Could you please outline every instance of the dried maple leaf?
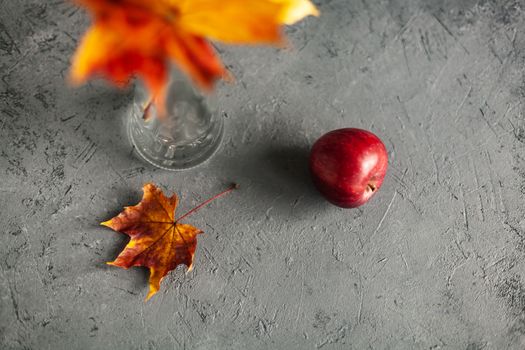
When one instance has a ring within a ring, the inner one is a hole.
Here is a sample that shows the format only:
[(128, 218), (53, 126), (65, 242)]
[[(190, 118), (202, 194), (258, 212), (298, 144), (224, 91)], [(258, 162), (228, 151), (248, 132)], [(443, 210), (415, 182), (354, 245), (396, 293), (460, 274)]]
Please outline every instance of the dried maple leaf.
[(175, 211), (178, 204), (178, 198), (175, 193), (168, 199), (161, 190), (153, 184), (149, 183), (143, 186), (144, 195), (141, 201), (135, 206), (127, 207), (117, 216), (112, 219), (100, 224), (129, 235), (131, 239), (125, 248), (114, 261), (107, 264), (124, 268), (135, 266), (142, 266), (150, 268), (150, 275), (149, 282), (150, 290), (145, 300), (149, 300), (159, 289), (161, 281), (169, 271), (175, 269), (178, 265), (185, 264), (190, 272), (193, 265), (193, 258), (197, 243), (197, 235), (204, 232), (188, 224), (181, 224), (179, 221), (216, 198), (235, 189), (238, 185), (233, 185), (229, 188), (201, 204), (180, 217), (175, 219)]
[(282, 43), (281, 26), (285, 24), (292, 24), (309, 15), (318, 15), (318, 11), (309, 0), (123, 0), (72, 0), (90, 11), (94, 18), (92, 26), (85, 35), (73, 59), (71, 73), (71, 78), (74, 83), (81, 83), (95, 75), (100, 75), (119, 85), (125, 85), (132, 74), (136, 74), (143, 78), (153, 96), (161, 103), (164, 97), (169, 65), (169, 61), (173, 61), (199, 85), (205, 89), (211, 89), (215, 80), (228, 75), (207, 39), (211, 39), (233, 44), (258, 43)]

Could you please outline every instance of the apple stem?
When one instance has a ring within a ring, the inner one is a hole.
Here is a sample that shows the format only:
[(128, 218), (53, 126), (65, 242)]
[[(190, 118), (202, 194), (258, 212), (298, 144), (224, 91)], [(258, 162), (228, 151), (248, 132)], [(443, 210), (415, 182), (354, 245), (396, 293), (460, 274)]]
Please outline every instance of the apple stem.
[(229, 188), (208, 199), (192, 209), (175, 220), (175, 222), (177, 222), (183, 219), (198, 210), (202, 207), (208, 204), (214, 200), (234, 190), (239, 188), (239, 185), (235, 183), (232, 183)]
[(376, 190), (376, 186), (372, 184), (368, 184), (368, 188), (373, 192)]

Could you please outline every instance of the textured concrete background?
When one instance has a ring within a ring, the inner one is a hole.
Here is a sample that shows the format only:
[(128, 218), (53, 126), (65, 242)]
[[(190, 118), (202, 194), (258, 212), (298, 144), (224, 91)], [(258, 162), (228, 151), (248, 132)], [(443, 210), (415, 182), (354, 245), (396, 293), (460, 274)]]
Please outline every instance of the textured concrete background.
[[(85, 13), (62, 1), (0, 0), (0, 344), (2, 349), (519, 349), (525, 348), (525, 105), (525, 2), (498, 0), (336, 0), (319, 2), (322, 18), (311, 18), (288, 30), (294, 50), (219, 47), (222, 56), (239, 83), (219, 86), (217, 96), (228, 126), (222, 148), (209, 163), (190, 171), (171, 173), (154, 169), (135, 158), (122, 130), (131, 96), (95, 82), (75, 90), (64, 84), (71, 54), (89, 22)], [(148, 273), (143, 269), (124, 270), (104, 265), (125, 245), (126, 237), (97, 225), (140, 199), (142, 184), (150, 180), (182, 196), (181, 213), (236, 180), (242, 189), (192, 216), (190, 222), (207, 232), (200, 237), (194, 270), (187, 275), (182, 267), (167, 276), (158, 295), (145, 304)], [(327, 204), (311, 186), (306, 167), (307, 151), (316, 138), (332, 129), (350, 126), (370, 129), (384, 140), (390, 154), (390, 170), (381, 192), (367, 205), (357, 210), (343, 210)]]

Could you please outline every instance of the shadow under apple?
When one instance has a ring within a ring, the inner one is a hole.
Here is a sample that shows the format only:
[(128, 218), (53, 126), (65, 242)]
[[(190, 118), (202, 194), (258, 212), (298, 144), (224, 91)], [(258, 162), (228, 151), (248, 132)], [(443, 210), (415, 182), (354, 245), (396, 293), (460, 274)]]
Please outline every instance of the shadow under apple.
[(253, 152), (253, 148), (242, 155), (238, 155), (230, 170), (240, 182), (241, 190), (246, 191), (246, 196), (257, 200), (249, 201), (255, 204), (257, 209), (262, 210), (262, 215), (271, 208), (271, 216), (279, 220), (283, 219), (288, 220), (293, 219), (302, 220), (314, 214), (320, 214), (333, 208), (317, 191), (311, 180), (308, 165), (309, 150), (306, 146), (284, 145), (275, 145), (260, 151)]

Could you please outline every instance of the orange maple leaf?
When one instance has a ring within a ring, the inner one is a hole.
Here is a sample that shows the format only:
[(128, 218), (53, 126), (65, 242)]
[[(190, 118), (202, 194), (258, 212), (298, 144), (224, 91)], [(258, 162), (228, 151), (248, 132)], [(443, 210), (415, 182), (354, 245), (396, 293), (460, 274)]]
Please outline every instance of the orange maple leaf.
[(142, 266), (150, 268), (149, 291), (146, 300), (152, 297), (160, 288), (160, 283), (167, 273), (181, 264), (187, 265), (189, 273), (193, 266), (193, 259), (197, 243), (197, 235), (204, 232), (188, 224), (181, 224), (179, 221), (216, 198), (235, 189), (238, 185), (233, 185), (229, 188), (201, 204), (180, 217), (175, 219), (175, 211), (178, 204), (178, 198), (175, 193), (168, 199), (161, 190), (153, 184), (149, 183), (143, 186), (144, 195), (141, 201), (136, 206), (126, 207), (118, 216), (100, 224), (129, 235), (131, 239), (125, 248), (114, 261), (107, 264), (124, 268), (135, 266)]
[(163, 101), (169, 66), (169, 61), (173, 61), (202, 88), (210, 90), (216, 80), (227, 76), (227, 72), (207, 39), (216, 40), (231, 44), (282, 43), (281, 28), (283, 24), (292, 24), (309, 15), (318, 15), (318, 11), (309, 0), (72, 0), (90, 11), (94, 17), (92, 26), (85, 35), (73, 58), (71, 73), (71, 78), (74, 83), (81, 83), (95, 75), (100, 75), (119, 85), (125, 85), (131, 76), (135, 74), (143, 78), (153, 97)]

